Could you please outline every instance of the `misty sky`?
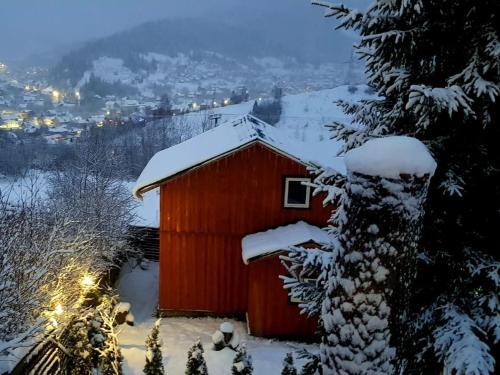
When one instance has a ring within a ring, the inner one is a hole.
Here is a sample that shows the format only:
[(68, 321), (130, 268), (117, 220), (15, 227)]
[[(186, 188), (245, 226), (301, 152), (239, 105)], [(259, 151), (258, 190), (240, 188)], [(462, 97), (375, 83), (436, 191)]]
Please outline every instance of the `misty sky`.
[[(309, 0), (0, 0), (1, 27), (0, 32), (0, 59), (14, 60), (64, 47), (98, 37), (105, 36), (150, 20), (194, 16), (200, 16), (236, 22), (276, 23), (284, 30), (297, 28), (298, 23), (304, 32), (323, 26), (327, 30), (332, 30), (331, 23), (321, 18), (324, 10), (311, 6)], [(367, 0), (350, 0), (351, 2), (364, 4)]]

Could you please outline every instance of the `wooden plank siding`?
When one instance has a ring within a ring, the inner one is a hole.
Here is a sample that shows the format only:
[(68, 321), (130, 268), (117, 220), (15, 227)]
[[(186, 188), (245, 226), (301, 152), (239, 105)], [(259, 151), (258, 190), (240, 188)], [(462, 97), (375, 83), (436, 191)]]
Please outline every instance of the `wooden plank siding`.
[(160, 310), (203, 311), (221, 314), (244, 314), (248, 309), (248, 266), (244, 265), (241, 255), (241, 240), (243, 236), (301, 220), (323, 227), (329, 218), (331, 209), (322, 207), (322, 197), (314, 197), (310, 209), (297, 209), (283, 208), (283, 180), (285, 176), (308, 176), (306, 168), (301, 164), (259, 143), (255, 142), (233, 153), (177, 176), (161, 185), (160, 200), (160, 285), (159, 306)]
[(286, 268), (281, 264), (278, 253), (271, 256), (265, 257), (254, 261), (249, 264), (249, 279), (248, 316), (250, 332), (253, 336), (268, 337), (286, 339), (313, 340), (317, 339), (318, 320), (314, 317), (309, 317), (300, 314), (300, 310), (297, 304), (289, 302), (288, 291), (283, 288), (283, 282), (278, 276), (286, 274)]

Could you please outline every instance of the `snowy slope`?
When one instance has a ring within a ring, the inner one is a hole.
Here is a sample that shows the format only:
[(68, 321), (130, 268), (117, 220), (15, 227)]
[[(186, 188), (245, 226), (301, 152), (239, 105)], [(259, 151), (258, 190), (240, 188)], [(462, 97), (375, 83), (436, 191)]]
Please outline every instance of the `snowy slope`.
[[(290, 137), (301, 141), (310, 142), (327, 140), (330, 136), (328, 129), (324, 126), (335, 120), (348, 121), (347, 117), (334, 102), (341, 99), (347, 101), (356, 102), (362, 99), (374, 98), (374, 95), (366, 92), (368, 87), (364, 85), (358, 85), (356, 93), (350, 93), (347, 86), (343, 85), (335, 88), (283, 96), (282, 101), (283, 108), (281, 119), (275, 126), (284, 129), (288, 133)], [(207, 111), (202, 111), (189, 113), (181, 117), (189, 126), (195, 129), (211, 114), (219, 114), (222, 116), (220, 123), (242, 116), (251, 112), (254, 102), (250, 101), (235, 105), (217, 108)]]

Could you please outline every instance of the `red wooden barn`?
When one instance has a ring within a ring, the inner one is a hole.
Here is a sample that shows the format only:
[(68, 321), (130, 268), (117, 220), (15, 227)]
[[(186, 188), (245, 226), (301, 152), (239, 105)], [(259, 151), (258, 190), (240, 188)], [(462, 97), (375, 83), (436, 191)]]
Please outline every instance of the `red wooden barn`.
[(322, 196), (312, 197), (311, 188), (302, 183), (310, 180), (307, 168), (309, 160), (324, 162), (325, 152), (286, 137), (282, 130), (269, 125), (249, 115), (224, 124), (156, 154), (150, 161), (140, 176), (134, 189), (134, 195), (138, 197), (150, 190), (160, 187), (160, 264), (159, 311), (164, 314), (238, 316), (247, 317), (250, 333), (260, 336), (290, 338), (312, 338), (317, 321), (300, 315), (297, 304), (290, 300), (279, 276), (285, 274), (285, 268), (280, 263), (278, 255), (286, 246), (312, 242), (321, 243), (329, 240), (319, 228), (326, 226), (331, 210), (322, 206)]

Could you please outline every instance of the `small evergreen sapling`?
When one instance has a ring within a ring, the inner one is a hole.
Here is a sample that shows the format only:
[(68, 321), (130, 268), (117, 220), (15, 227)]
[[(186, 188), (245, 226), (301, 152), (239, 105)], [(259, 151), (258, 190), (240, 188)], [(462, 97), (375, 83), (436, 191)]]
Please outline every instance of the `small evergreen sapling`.
[(149, 375), (161, 375), (165, 374), (165, 373), (162, 361), (161, 343), (159, 338), (160, 318), (155, 323), (152, 330), (150, 335), (146, 339), (146, 362), (145, 366), (143, 370), (144, 374)]
[(204, 350), (199, 338), (188, 351), (188, 358), (186, 366), (186, 370), (185, 375), (207, 375), (208, 372), (205, 360), (203, 356)]
[(287, 353), (283, 361), (283, 368), (281, 374), (284, 375), (297, 375), (297, 371), (294, 365), (294, 362), (292, 353)]
[(252, 357), (247, 353), (246, 344), (241, 344), (237, 351), (236, 355), (233, 361), (232, 372), (233, 375), (251, 375), (253, 372)]
[(65, 366), (64, 374), (69, 375), (78, 375), (92, 372), (93, 367), (92, 358), (93, 349), (88, 336), (88, 330), (86, 322), (84, 319), (76, 321), (70, 325), (67, 336), (67, 347), (71, 348), (69, 352), (70, 354), (69, 359)]
[(315, 354), (311, 353), (304, 349), (297, 353), (297, 358), (301, 359), (306, 360), (300, 372), (300, 375), (322, 375), (322, 371), (321, 360), (319, 354)]

